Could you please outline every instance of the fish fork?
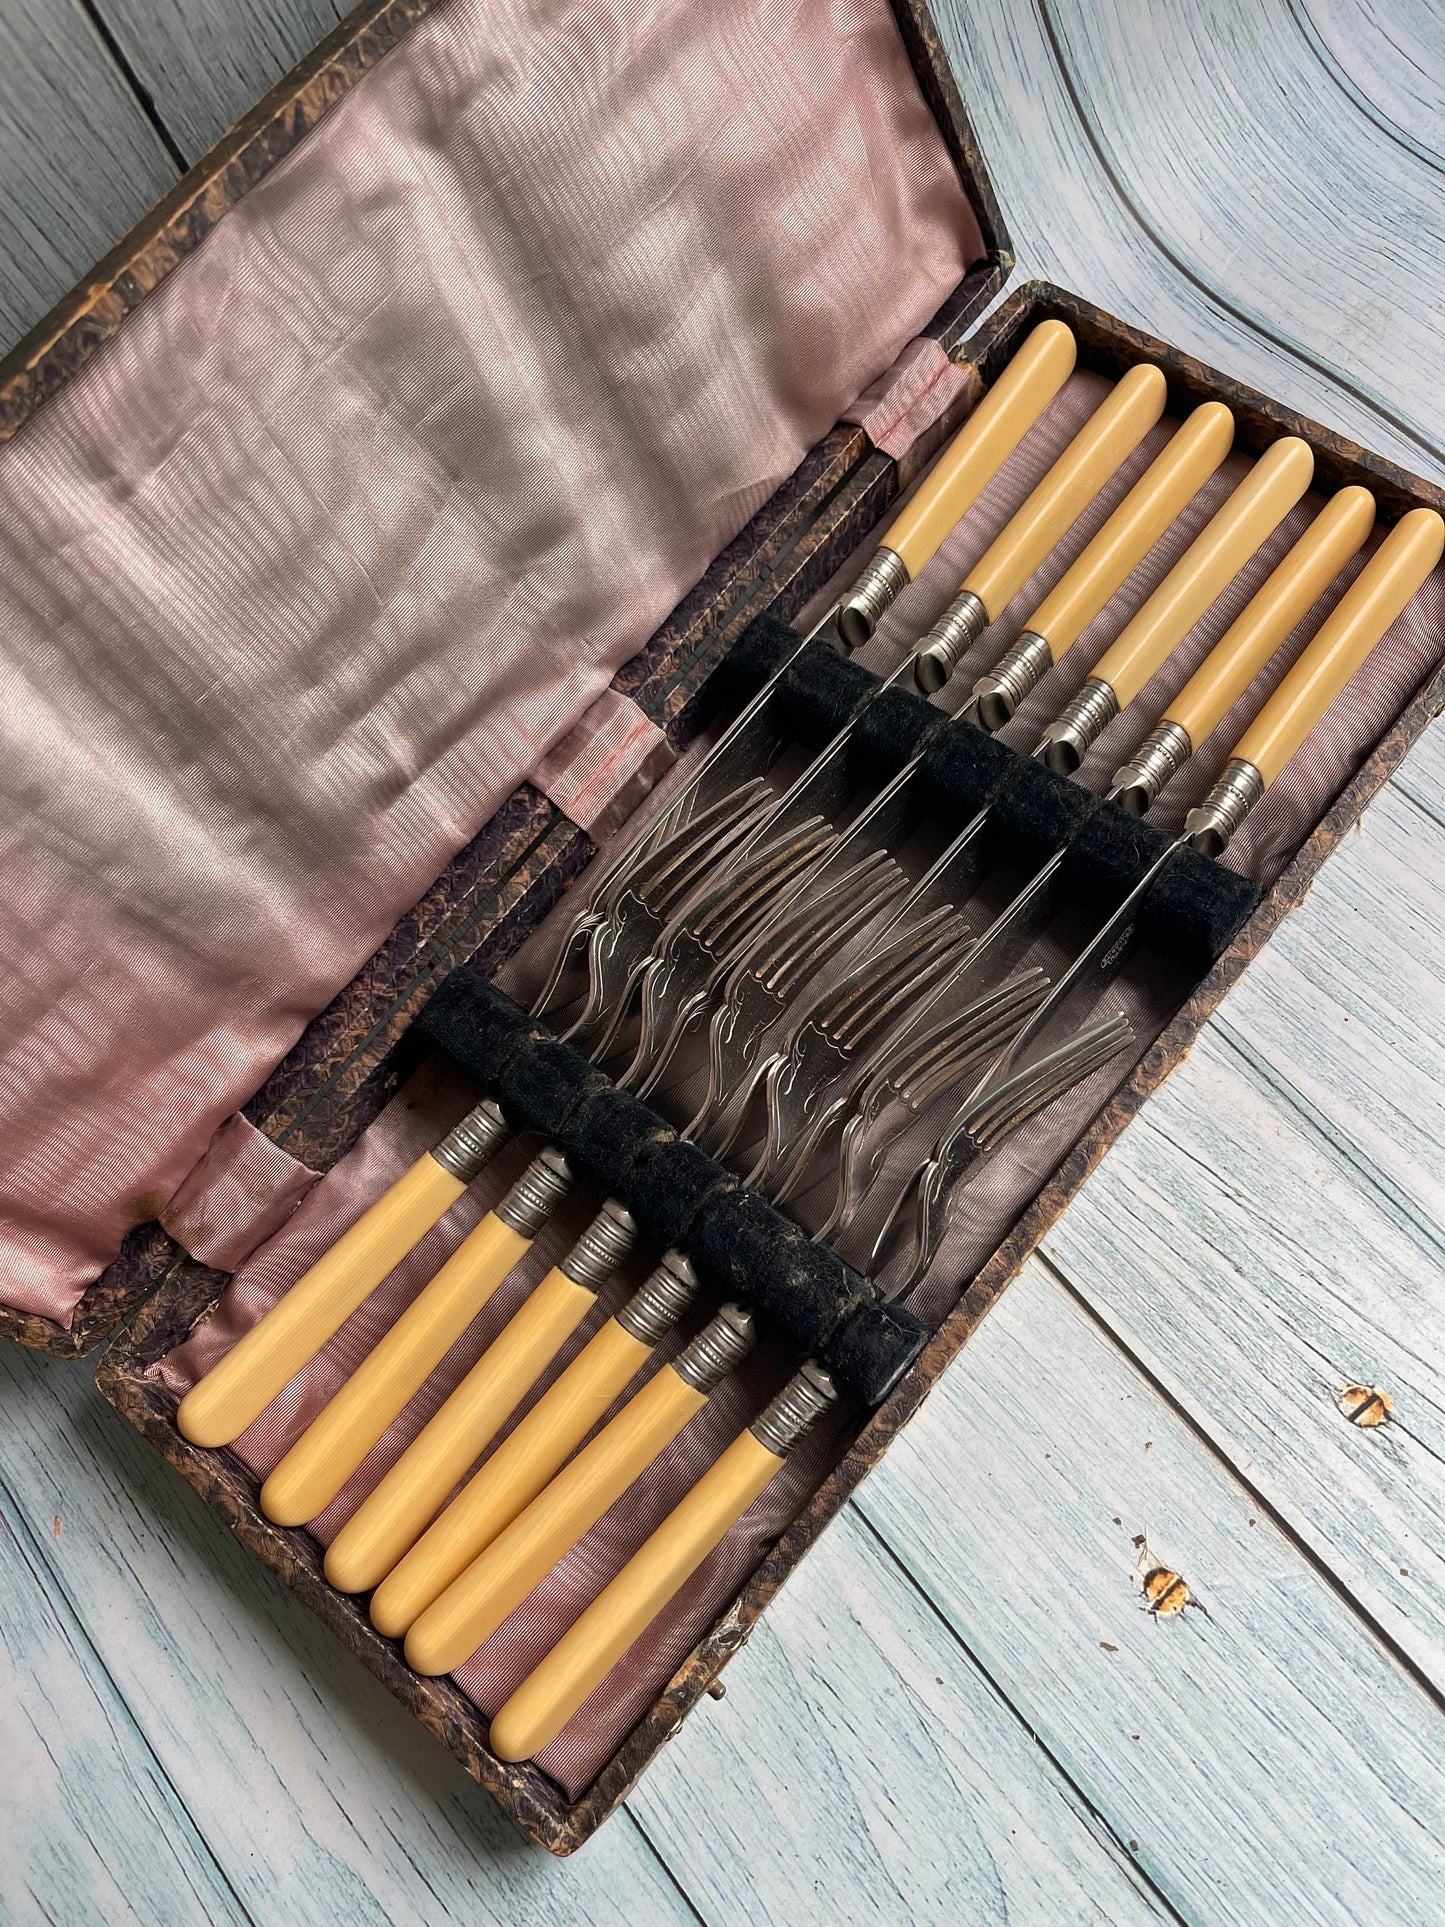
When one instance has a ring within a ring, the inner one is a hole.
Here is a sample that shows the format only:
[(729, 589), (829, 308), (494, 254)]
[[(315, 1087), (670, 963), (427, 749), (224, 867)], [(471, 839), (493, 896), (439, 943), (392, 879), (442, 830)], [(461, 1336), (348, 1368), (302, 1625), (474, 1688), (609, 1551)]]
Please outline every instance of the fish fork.
[[(695, 1271), (682, 1250), (668, 1251), (646, 1282), (601, 1329), (486, 1463), (380, 1582), (370, 1606), (374, 1625), (396, 1638), (485, 1552), (547, 1485), (690, 1304), (699, 1287)], [(733, 1304), (724, 1306), (674, 1362), (646, 1384), (549, 1493), (544, 1509), (465, 1583), (470, 1610), (484, 1599), (501, 1608), (467, 1648), (469, 1652), (676, 1434), (747, 1351), (754, 1333), (751, 1316)], [(1041, 972), (1032, 972), (1006, 995), (994, 992), (979, 1011), (958, 1013), (947, 1052), (933, 1040), (909, 1053), (883, 1052), (901, 1100), (892, 1135), (896, 1137), (930, 1094), (994, 1052), (1023, 1008), (1047, 987)], [(814, 1241), (834, 1244), (851, 1229), (852, 1212), (836, 1210)], [(343, 1570), (351, 1566), (352, 1547), (344, 1546), (336, 1564)], [(338, 1579), (328, 1555), (327, 1576)]]
[[(378, 1583), (418, 1537), (585, 1316), (637, 1237), (634, 1220), (619, 1201), (609, 1198), (565, 1259), (537, 1286), (474, 1367), (343, 1528), (328, 1553), (328, 1576), (340, 1590), (361, 1591)], [(310, 1431), (291, 1450), (306, 1476), (308, 1499), (331, 1486), (338, 1453), (358, 1464), (353, 1437), (363, 1439), (375, 1424), (379, 1405), (374, 1387), (352, 1394), (347, 1383), (332, 1402), (343, 1401), (352, 1432), (334, 1443), (328, 1426), (312, 1445)], [(594, 1399), (612, 1382), (600, 1411), (620, 1391), (637, 1366), (622, 1370), (633, 1351), (613, 1334), (614, 1318), (593, 1341), (587, 1370)], [(898, 947), (890, 967), (897, 978), (947, 954), (947, 945), (957, 941), (940, 916), (920, 943)], [(785, 1009), (787, 992), (806, 980), (806, 966), (787, 967), (800, 919), (774, 938), (780, 1007)], [(840, 892), (834, 913), (840, 926), (856, 921), (856, 893), (880, 874), (871, 856), (858, 865), (853, 890)], [(643, 1322), (657, 1327), (651, 1344), (687, 1306), (674, 1287), (659, 1287), (663, 1296)], [(861, 1049), (887, 1015), (887, 999), (879, 998), (870, 1030), (860, 1018), (847, 1034), (846, 1050)], [(711, 1109), (706, 1098), (687, 1134), (704, 1127)], [(285, 1489), (288, 1501), (302, 1489), (299, 1477)]]
[[(529, 1759), (555, 1735), (768, 1484), (801, 1439), (839, 1400), (837, 1389), (822, 1362), (810, 1358), (726, 1450), (579, 1618), (493, 1720), (488, 1743), (500, 1759)], [(498, 1623), (525, 1594), (516, 1589), (534, 1574), (544, 1554), (556, 1555), (560, 1538), (547, 1503), (549, 1487), (530, 1518), (525, 1513), (413, 1622), (406, 1641), (406, 1658), (416, 1671), (431, 1675), (455, 1670)], [(1080, 1033), (1049, 1074), (1012, 1093), (984, 1120), (967, 1111), (969, 1126), (951, 1125), (948, 1136), (978, 1128), (979, 1158), (991, 1155), (1006, 1136), (1099, 1063), (1099, 1051), (1131, 1040), (1127, 1025), (1112, 1021)], [(881, 1302), (897, 1302), (922, 1274), (916, 1250), (892, 1284), (878, 1282)], [(614, 1428), (610, 1425), (578, 1459), (605, 1466), (608, 1454), (598, 1449)], [(595, 1480), (599, 1496), (609, 1488), (607, 1475), (589, 1465), (577, 1486)], [(954, 1187), (977, 1162), (955, 1162), (951, 1182)], [(567, 1472), (556, 1483), (564, 1489), (559, 1515), (567, 1510)]]

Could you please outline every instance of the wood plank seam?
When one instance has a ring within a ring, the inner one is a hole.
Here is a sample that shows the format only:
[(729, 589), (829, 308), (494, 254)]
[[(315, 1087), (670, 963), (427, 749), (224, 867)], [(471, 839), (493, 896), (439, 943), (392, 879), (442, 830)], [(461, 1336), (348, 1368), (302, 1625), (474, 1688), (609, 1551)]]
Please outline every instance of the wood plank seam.
[(1074, 116), (1119, 205), (1153, 249), (1194, 292), (1206, 307), (1224, 315), (1289, 358), (1306, 367), (1387, 423), (1400, 437), (1428, 455), (1437, 469), (1445, 464), (1445, 446), (1425, 434), (1402, 415), (1352, 381), (1342, 369), (1327, 362), (1268, 323), (1264, 317), (1231, 300), (1192, 267), (1182, 253), (1167, 242), (1135, 200), (1123, 171), (1114, 159), (1096, 117), (1091, 112), (1078, 76), (1068, 56), (1049, 0), (1036, 0), (1037, 15)]
[(1133, 1856), (1128, 1839), (1120, 1833), (1045, 1740), (1041, 1739), (1002, 1684), (940, 1608), (871, 1517), (851, 1498), (844, 1509), (860, 1526), (890, 1566), (904, 1582), (997, 1701), (1047, 1761), (1093, 1831), (1112, 1852), (1143, 1895), (1157, 1908), (1162, 1917), (1188, 1927), (1187, 1921)]
[(1241, 1065), (1252, 1082), (1266, 1089), (1306, 1132), (1326, 1149), (1332, 1159), (1344, 1165), (1372, 1195), (1384, 1215), (1445, 1263), (1445, 1227), (1435, 1222), (1396, 1187), (1315, 1107), (1306, 1094), (1257, 1050), (1247, 1035), (1231, 1021), (1226, 1006), (1215, 1014), (1214, 1030), (1225, 1051)]
[(79, 1607), (64, 1580), (46, 1556), (44, 1542), (34, 1530), (5, 1479), (0, 1479), (0, 1519), (19, 1557), (34, 1578), (38, 1588), (62, 1622), (67, 1639), (78, 1652), (83, 1653), (105, 1685), (132, 1738), (139, 1745), (155, 1777), (155, 1783), (174, 1820), (198, 1860), (212, 1869), (217, 1888), (235, 1912), (233, 1917), (254, 1927), (254, 1919), (201, 1831), (190, 1808), (130, 1704), (109, 1671)]
[(176, 167), (178, 174), (184, 174), (189, 164), (185, 155), (158, 110), (155, 101), (142, 84), (113, 34), (96, 0), (77, 0), (78, 5), (115, 70), (134, 100), (139, 110), (150, 124)]
[(1178, 1398), (1169, 1385), (1136, 1351), (1127, 1336), (1042, 1247), (1034, 1255), (1034, 1260), (1060, 1287), (1066, 1295), (1225, 1472), (1237, 1484), (1376, 1641), (1384, 1648), (1440, 1712), (1445, 1712), (1445, 1693), (1350, 1589), (1343, 1577), (1319, 1554), (1282, 1509), (1251, 1478), (1246, 1468)]

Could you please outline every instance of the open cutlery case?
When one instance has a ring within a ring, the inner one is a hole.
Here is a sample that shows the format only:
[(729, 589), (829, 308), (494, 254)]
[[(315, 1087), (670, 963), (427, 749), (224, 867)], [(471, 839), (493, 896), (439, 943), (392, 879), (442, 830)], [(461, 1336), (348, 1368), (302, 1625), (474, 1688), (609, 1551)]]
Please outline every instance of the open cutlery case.
[[(727, 1539), (572, 1741), (528, 1765), (505, 1765), (488, 1750), (485, 1711), (504, 1690), (485, 1664), (463, 1680), (421, 1677), (322, 1572), (322, 1538), (272, 1524), (258, 1508), (259, 1481), (303, 1420), (519, 1168), (515, 1144), (384, 1299), (342, 1331), (309, 1381), (235, 1449), (199, 1450), (175, 1429), (179, 1392), (301, 1271), (356, 1210), (475, 1101), (476, 1087), (431, 1046), (445, 1028), (416, 1023), (453, 970), (495, 971), (519, 994), (535, 985), (547, 919), (567, 916), (590, 863), (663, 807), (723, 700), (715, 673), (760, 614), (807, 626), (862, 566), (888, 514), (1041, 319), (1064, 319), (1079, 341), (1079, 367), (1048, 413), (889, 615), (859, 661), (884, 671), (928, 624), (1110, 379), (1145, 358), (1167, 375), (1169, 424), (1206, 399), (1227, 402), (1238, 430), (1220, 480), (1031, 697), (1002, 739), (1018, 749), (1056, 709), (1247, 463), (1284, 435), (1303, 436), (1315, 454), (1314, 492), (1100, 743), (1080, 774), (1097, 787), (1136, 742), (1326, 493), (1360, 482), (1375, 494), (1382, 526), (1417, 506), (1445, 508), (1441, 491), (1061, 290), (1031, 283), (998, 300), (1013, 260), (964, 109), (922, 0), (770, 8), (739, 0), (677, 42), (616, 21), (589, 43), (598, 9), (521, 8), (499, 56), (496, 22), (470, 0), (364, 5), (245, 120), (0, 370), (0, 427), (43, 479), (35, 431), (67, 405), (72, 439), (125, 395), (126, 356), (203, 355), (207, 382), (234, 380), (236, 367), (197, 334), (196, 310), (142, 301), (165, 278), (191, 276), (226, 336), (224, 238), (235, 220), (268, 252), (320, 245), (305, 170), (313, 143), (332, 143), (315, 168), (362, 168), (361, 205), (385, 210), (398, 170), (378, 146), (387, 111), (405, 111), (421, 152), (439, 89), (472, 119), (538, 83), (527, 59), (544, 46), (552, 109), (575, 98), (569, 63), (639, 31), (648, 112), (663, 114), (672, 62), (715, 60), (717, 86), (738, 82), (747, 34), (839, 34), (842, 53), (777, 70), (781, 111), (697, 188), (755, 204), (759, 155), (794, 168), (799, 208), (829, 167), (879, 197), (868, 239), (889, 238), (912, 268), (908, 220), (924, 224), (917, 281), (849, 248), (845, 222), (815, 234), (823, 282), (753, 324), (801, 329), (808, 370), (747, 361), (749, 380), (774, 380), (791, 408), (785, 428), (710, 446), (716, 461), (738, 452), (730, 497), (694, 516), (685, 498), (707, 466), (647, 476), (662, 450), (643, 446), (631, 473), (651, 490), (634, 528), (677, 512), (688, 539), (652, 574), (622, 568), (605, 585), (622, 609), (578, 675), (568, 625), (597, 618), (600, 606), (557, 596), (536, 676), (514, 663), (504, 727), (532, 742), (463, 769), (501, 785), (497, 807), (468, 818), (466, 783), (424, 797), (434, 821), (384, 879), (398, 901), (389, 932), (346, 926), (360, 969), (335, 975), (343, 943), (297, 970), (284, 1010), (238, 1068), (235, 1114), (196, 1112), (135, 1209), (120, 1253), (64, 1307), (0, 1306), (0, 1329), (19, 1342), (74, 1356), (111, 1337), (96, 1374), (102, 1392), (538, 1841), (561, 1854), (583, 1843), (746, 1640), (759, 1615), (1141, 1103), (1188, 1049), (1199, 1027), (1445, 698), (1445, 583), (1433, 576), (1246, 826), (1227, 861), (1263, 891), (1218, 957), (1146, 966), (1131, 995), (1139, 1049), (1089, 1080), (991, 1181), (946, 1246), (925, 1312), (933, 1334), (873, 1412), (848, 1411)], [(689, 313), (708, 300), (686, 208), (673, 242), (680, 279), (630, 261), (607, 285), (616, 354), (658, 352), (654, 322), (631, 328), (625, 302), (636, 287)], [(339, 302), (384, 306), (375, 250), (403, 245), (383, 214), (327, 262)], [(1142, 455), (1069, 534), (992, 632), (990, 662), (1139, 470)], [(841, 298), (842, 276), (853, 298), (885, 311), (851, 367), (812, 368), (838, 341), (816, 310)], [(1209, 743), (1151, 818), (1172, 832), (1220, 769)], [(507, 1313), (500, 1293), (418, 1402), (435, 1406)], [(425, 786), (431, 742), (393, 726), (368, 746), (401, 759), (391, 787)], [(730, 1434), (725, 1412), (713, 1433), (682, 1446), (669, 1473), (680, 1491)], [(640, 1535), (628, 1520), (592, 1545), (603, 1575)], [(810, 143), (814, 117), (832, 113), (858, 152)], [(878, 140), (912, 143), (895, 179), (877, 178)], [(638, 150), (623, 145), (589, 182), (601, 196)], [(479, 140), (458, 191), (488, 203)], [(425, 624), (400, 641), (396, 675), (414, 676)], [(465, 673), (466, 625), (451, 616), (447, 671)], [(364, 823), (341, 885), (366, 890)], [(408, 347), (400, 336), (378, 350), (404, 390)], [(619, 81), (609, 71), (593, 103), (598, 143)], [(524, 518), (506, 551), (515, 577), (528, 581)], [(540, 170), (532, 187), (547, 235), (553, 182)], [(846, 70), (866, 55), (888, 71), (860, 81)], [(406, 513), (380, 492), (366, 506), (379, 519)], [(960, 672), (943, 703), (958, 708), (973, 678)], [(341, 422), (337, 459), (356, 453), (352, 422)], [(607, 543), (569, 564), (606, 567)], [(637, 622), (671, 580), (659, 621)], [(748, 270), (779, 271), (760, 242)], [(720, 334), (700, 337), (699, 354), (721, 354)], [(576, 1231), (601, 1192), (562, 1225)], [(649, 137), (679, 137), (665, 114)], [(728, 233), (703, 235), (714, 259)]]

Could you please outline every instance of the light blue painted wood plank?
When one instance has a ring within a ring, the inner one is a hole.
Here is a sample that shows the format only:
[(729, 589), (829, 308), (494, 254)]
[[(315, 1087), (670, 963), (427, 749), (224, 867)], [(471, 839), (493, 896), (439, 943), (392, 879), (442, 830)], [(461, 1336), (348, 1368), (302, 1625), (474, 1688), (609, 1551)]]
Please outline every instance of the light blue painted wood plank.
[[(1042, 273), (1429, 476), (1445, 473), (1445, 397), (1431, 374), (1440, 358), (1435, 327), (1445, 235), (1440, 123), (1420, 112), (1417, 143), (1406, 147), (1351, 103), (1295, 16), (1304, 0), (1165, 0), (1145, 8), (1124, 0), (1084, 8), (1052, 0), (1022, 9), (1002, 0), (940, 0), (938, 16), (1018, 248), (1021, 273)], [(1426, 8), (1375, 6), (1360, 36), (1387, 40), (1399, 15), (1417, 23)], [(1340, 19), (1357, 10), (1338, 0)]]
[[(665, 1922), (689, 1918), (791, 1922), (802, 1890), (836, 1920), (864, 1903), (880, 1921), (953, 1921), (962, 1906), (979, 1923), (1071, 1919), (1126, 1923), (1159, 1917), (1120, 1849), (856, 1523), (827, 1541), (729, 1677), (734, 1687), (722, 1707), (705, 1705), (634, 1804), (642, 1834), (621, 1816), (565, 1870), (528, 1847), (443, 1753), (231, 1539), (170, 1472), (66, 1370), (11, 1353), (0, 1361), (0, 1420), (9, 1442), (0, 1495), (31, 1549), (28, 1572), (7, 1571), (0, 1586), (32, 1612), (64, 1615), (92, 1645), (90, 1671), (126, 1744), (108, 1781), (84, 1777), (66, 1734), (85, 1740), (81, 1683), (60, 1659), (44, 1713), (67, 1774), (117, 1830), (154, 1781), (156, 1812), (133, 1830), (137, 1845), (192, 1827), (219, 1884), (229, 1869), (239, 1905), (256, 1921), (545, 1920), (549, 1896), (574, 1919)], [(54, 1780), (36, 1781), (18, 1861), (52, 1901), (75, 1890), (45, 1837), (76, 1817)], [(145, 1865), (152, 1892), (118, 1862), (119, 1892), (136, 1910), (184, 1920), (189, 1890), (166, 1852)], [(914, 1865), (909, 1844), (922, 1824), (942, 1828), (939, 1856)], [(645, 1840), (669, 1866), (685, 1901), (664, 1881)], [(30, 1666), (30, 1650), (10, 1648), (10, 1664)], [(104, 1894), (89, 1917), (108, 1918)]]
[(195, 161), (350, 10), (343, 0), (95, 0), (98, 12), (188, 163)]
[[(34, 1757), (41, 1727), (55, 1763), (48, 1783), (37, 1778), (12, 1845), (13, 1878), (67, 1927), (124, 1919), (127, 1904), (142, 1918), (189, 1924), (203, 1913), (205, 1855), (221, 1870), (211, 1914), (282, 1927), (467, 1922), (469, 1927), (550, 1927), (557, 1921), (672, 1927), (696, 1918), (634, 1826), (622, 1816), (591, 1844), (581, 1877), (526, 1841), (435, 1741), (234, 1540), (164, 1463), (97, 1396), (85, 1370), (7, 1348), (0, 1362), (1, 1495), (43, 1574), (0, 1571), (3, 1614), (81, 1626), (86, 1664), (62, 1665), (51, 1634), (43, 1691), (25, 1675), (40, 1646), (6, 1641), (0, 1701), (0, 1749)], [(114, 1855), (110, 1899), (81, 1839), (52, 1849), (50, 1830), (69, 1832), (83, 1819), (101, 1848), (133, 1826), (134, 1849)], [(94, 1906), (72, 1905), (82, 1877), (93, 1881)]]
[[(1435, 728), (1324, 868), (1311, 895), (1254, 962), (1184, 1065), (1151, 1100), (1043, 1244), (1102, 1320), (1163, 1384), (1426, 1676), (1445, 1691), (1445, 1011), (1445, 823), (1410, 800), (1405, 783), (1436, 791), (1445, 772), (1445, 730)], [(1336, 1403), (1347, 1383), (1381, 1387), (1394, 1402), (1395, 1418), (1376, 1430), (1349, 1424)]]
[[(1388, 1918), (1433, 1918), (1445, 1887), (1445, 1722), (1436, 1703), (1388, 1654), (1346, 1602), (1037, 1260), (1026, 1267), (854, 1502), (929, 1596), (980, 1666), (1185, 1919), (1227, 1927), (1294, 1921), (1342, 1927)], [(1140, 1582), (1157, 1564), (1183, 1578), (1195, 1603), (1168, 1620), (1149, 1614)]]
[(7, 1493), (0, 1492), (0, 1540), (3, 1544), (6, 1693), (0, 1701), (0, 1744), (5, 1758), (7, 1852), (0, 1856), (0, 1915), (15, 1927), (29, 1921), (180, 1922), (227, 1923), (243, 1919), (217, 1866), (100, 1662), (83, 1619), (50, 1581), (37, 1540), (52, 1531), (51, 1522), (21, 1516)]
[(704, 1703), (628, 1803), (708, 1921), (789, 1922), (805, 1894), (810, 1916), (821, 1921), (871, 1921), (878, 1927), (1005, 1927), (1094, 1922), (1116, 1927), (1168, 1917), (1138, 1879), (1127, 1850), (1077, 1795), (859, 1519), (846, 1513), (819, 1543), (729, 1669), (727, 1698), (717, 1707)]
[(1445, 824), (1445, 722), (1436, 722), (1424, 738), (1413, 749), (1392, 779), (1392, 788), (1408, 798), (1437, 824)]
[(179, 171), (80, 8), (70, 0), (3, 0), (0, 11), (3, 57), (0, 61), (0, 353), (12, 346), (172, 184)]

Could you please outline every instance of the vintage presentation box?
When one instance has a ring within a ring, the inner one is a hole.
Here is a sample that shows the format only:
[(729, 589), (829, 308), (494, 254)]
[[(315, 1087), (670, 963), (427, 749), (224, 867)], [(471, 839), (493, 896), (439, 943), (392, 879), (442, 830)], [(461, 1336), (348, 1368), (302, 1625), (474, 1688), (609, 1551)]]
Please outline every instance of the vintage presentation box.
[[(284, 560), (294, 527), (298, 567), (253, 625), (298, 637), (262, 732), (299, 716), (303, 743), (347, 740), (345, 765), (262, 794), (191, 743), (157, 779), (134, 759), (165, 744), (142, 714), (111, 741), (115, 790), (194, 810), (207, 854), (175, 850), (176, 894), (128, 918), (142, 841), (111, 852), (91, 804), (89, 861), (107, 880), (104, 945), (153, 945), (163, 910), (195, 900), (195, 968), (211, 987), (191, 1044), (168, 1034), (170, 977), (148, 963), (151, 996), (87, 1094), (84, 1022), (62, 1088), (93, 1124), (94, 1239), (47, 1221), (35, 1230), (36, 1286), (0, 1308), (5, 1336), (63, 1356), (103, 1350), (99, 1389), (531, 1834), (557, 1854), (582, 1844), (674, 1732), (1050, 1225), (1445, 700), (1439, 581), (1244, 855), (1267, 887), (1222, 956), (1148, 1025), (1139, 1058), (1093, 1094), (1046, 1170), (1024, 1176), (925, 1350), (877, 1409), (834, 1441), (815, 1477), (678, 1631), (659, 1677), (641, 1677), (610, 1711), (615, 1732), (560, 1767), (503, 1765), (488, 1751), (486, 1716), (453, 1680), (419, 1678), (353, 1599), (326, 1585), (318, 1540), (267, 1521), (245, 1455), (185, 1443), (165, 1361), (208, 1316), (228, 1281), (421, 1072), (409, 1028), (451, 969), (504, 966), (708, 720), (704, 685), (751, 620), (766, 609), (795, 621), (865, 560), (889, 511), (1040, 319), (1064, 319), (1079, 339), (1079, 394), (1146, 358), (1168, 376), (1170, 419), (1213, 397), (1235, 411), (1237, 458), (1297, 434), (1315, 451), (1315, 496), (1363, 482), (1387, 525), (1413, 506), (1445, 507), (1441, 491), (1059, 288), (1008, 285), (1013, 256), (962, 101), (923, 0), (730, 1), (709, 20), (666, 6), (649, 26), (597, 5), (490, 9), (462, 0), (368, 0), (229, 134), (0, 367), (0, 480), (41, 502), (27, 525), (35, 568), (84, 536), (75, 582), (145, 580), (136, 600), (76, 594), (50, 627), (103, 657), (139, 656), (138, 690), (184, 687), (201, 742), (246, 650), (247, 618), (219, 600), (241, 548)], [(216, 424), (215, 400), (294, 356), (308, 387), (307, 448), (293, 449), (294, 399)], [(184, 608), (201, 557), (215, 576), (216, 655), (177, 667), (178, 640), (214, 619)], [(532, 286), (598, 350), (527, 335)], [(488, 550), (484, 511), (508, 581), (450, 582), (449, 556)], [(405, 524), (412, 501), (426, 500), (428, 525), (404, 555), (372, 535)], [(926, 625), (959, 579), (946, 555), (911, 620)], [(273, 871), (284, 890), (276, 933), (253, 936)], [(486, 237), (490, 276), (472, 274), (462, 204)], [(124, 1076), (144, 1074), (145, 1132), (131, 1130)], [(294, 496), (267, 483), (276, 449), (307, 482)], [(871, 195), (862, 232), (828, 194)], [(673, 419), (632, 433), (640, 393)], [(228, 752), (245, 757), (246, 715), (228, 710)], [(343, 557), (315, 539), (317, 522), (341, 531)], [(153, 544), (137, 562), (134, 503)], [(305, 867), (316, 844), (335, 854), (329, 871)], [(308, 820), (287, 843), (292, 795)], [(186, 524), (173, 555), (154, 534)], [(168, 419), (157, 371), (178, 391)]]

